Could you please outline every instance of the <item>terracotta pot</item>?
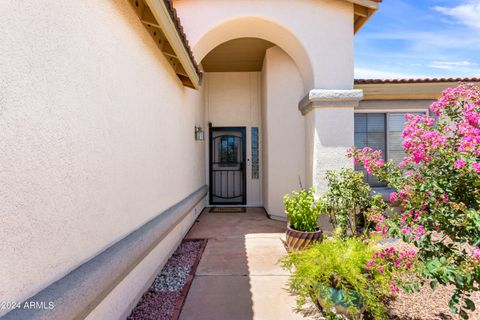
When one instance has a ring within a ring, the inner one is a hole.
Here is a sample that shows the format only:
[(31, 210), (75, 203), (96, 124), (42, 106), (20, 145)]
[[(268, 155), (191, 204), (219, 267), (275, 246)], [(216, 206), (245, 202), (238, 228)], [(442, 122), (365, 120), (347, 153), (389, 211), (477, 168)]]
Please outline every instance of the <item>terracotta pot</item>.
[(293, 229), (289, 226), (287, 226), (286, 237), (286, 245), (290, 251), (295, 250), (301, 250), (305, 248), (309, 245), (314, 243), (322, 241), (323, 237), (323, 232), (317, 227), (317, 231), (311, 232), (306, 232), (298, 231)]

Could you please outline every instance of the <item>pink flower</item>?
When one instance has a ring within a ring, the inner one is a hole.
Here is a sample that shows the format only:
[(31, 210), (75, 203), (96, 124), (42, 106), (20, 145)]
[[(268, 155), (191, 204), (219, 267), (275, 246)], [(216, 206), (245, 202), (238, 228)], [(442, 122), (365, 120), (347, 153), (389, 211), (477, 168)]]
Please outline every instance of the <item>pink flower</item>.
[(475, 172), (480, 173), (480, 163), (474, 162), (473, 161), (472, 166)]
[(391, 194), (390, 192), (390, 199), (389, 199), (391, 203), (394, 203), (397, 199), (398, 194), (396, 192), (392, 192)]
[(441, 196), (443, 196), (443, 201), (444, 203), (448, 203), (449, 201), (449, 195), (445, 193)]
[(373, 259), (372, 260), (368, 262), (366, 266), (365, 266), (367, 270), (371, 270), (376, 263), (376, 261), (377, 260)]
[(475, 260), (479, 261), (480, 263), (480, 247), (476, 247), (473, 252), (471, 256), (472, 259)]
[(448, 138), (436, 130), (433, 119), (430, 116), (420, 115), (415, 116), (411, 115), (406, 115), (407, 120), (402, 136), (404, 138), (403, 145), (407, 155), (402, 162), (402, 166), (412, 162), (418, 164), (422, 162), (428, 163), (439, 149), (447, 145)]
[(407, 226), (404, 226), (402, 230), (401, 229), (401, 233), (407, 235), (411, 233), (411, 227)]
[(391, 292), (393, 293), (397, 293), (399, 292), (399, 288), (394, 284), (391, 284), (390, 287)]
[(374, 173), (384, 166), (385, 164), (381, 150), (376, 150), (375, 152), (372, 148), (366, 147), (361, 150), (357, 150), (351, 149), (347, 150), (347, 154), (349, 157), (353, 157), (356, 164), (360, 162), (362, 163), (368, 174)]
[(454, 167), (457, 169), (464, 167), (466, 165), (466, 161), (464, 160), (458, 160), (454, 163)]
[(383, 226), (382, 231), (382, 235), (386, 235), (388, 233), (389, 227), (387, 226)]

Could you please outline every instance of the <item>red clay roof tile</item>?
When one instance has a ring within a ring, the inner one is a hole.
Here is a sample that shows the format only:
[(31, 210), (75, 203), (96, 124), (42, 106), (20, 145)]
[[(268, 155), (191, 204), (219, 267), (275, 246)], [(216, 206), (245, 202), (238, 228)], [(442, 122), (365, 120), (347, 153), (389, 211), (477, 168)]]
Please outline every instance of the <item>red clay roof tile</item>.
[(480, 82), (480, 78), (471, 77), (473, 78), (419, 78), (413, 79), (415, 78), (409, 79), (355, 79), (355, 84), (384, 84), (391, 83), (389, 84), (412, 83), (432, 83), (455, 82)]
[(194, 58), (192, 50), (190, 46), (179, 17), (178, 17), (176, 9), (174, 7), (173, 0), (163, 0), (165, 4), (168, 9), (171, 18), (174, 23), (178, 33), (185, 47), (194, 66), (196, 71), (200, 78), (201, 78), (202, 75), (197, 63)]

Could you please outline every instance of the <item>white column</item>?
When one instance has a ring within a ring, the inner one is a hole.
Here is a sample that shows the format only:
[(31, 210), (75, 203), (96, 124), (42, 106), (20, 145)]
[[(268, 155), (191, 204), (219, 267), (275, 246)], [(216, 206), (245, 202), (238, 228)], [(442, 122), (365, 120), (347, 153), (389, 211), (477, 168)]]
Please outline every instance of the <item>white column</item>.
[(362, 98), (363, 94), (363, 90), (326, 90), (314, 89), (303, 99), (299, 102), (299, 109), (305, 117), (306, 167), (306, 187), (314, 186), (318, 192), (325, 191), (326, 187), (325, 176), (326, 171), (332, 169), (339, 169), (345, 167), (353, 167), (352, 160), (345, 157), (346, 149), (354, 145), (354, 109)]

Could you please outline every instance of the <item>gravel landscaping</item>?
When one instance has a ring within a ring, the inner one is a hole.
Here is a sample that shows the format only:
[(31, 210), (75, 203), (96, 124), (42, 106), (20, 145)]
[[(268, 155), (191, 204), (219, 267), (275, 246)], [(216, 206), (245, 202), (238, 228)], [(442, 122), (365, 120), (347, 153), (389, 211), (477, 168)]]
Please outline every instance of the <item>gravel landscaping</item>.
[(126, 320), (175, 320), (178, 316), (190, 284), (189, 277), (192, 278), (206, 243), (206, 240), (183, 240), (172, 256), (167, 262), (162, 270), (156, 277), (153, 283), (149, 289), (142, 297), (139, 302), (130, 315)]
[[(432, 290), (429, 285), (425, 285), (419, 292), (411, 293), (406, 293), (401, 290), (390, 303), (389, 307), (391, 319), (400, 320), (435, 320), (458, 319), (458, 316), (453, 314), (449, 309), (448, 303), (453, 293), (453, 287), (437, 286), (435, 290)], [(416, 248), (408, 245), (402, 241), (397, 241), (385, 241), (382, 246), (389, 247), (394, 247), (400, 250)], [(476, 305), (480, 310), (480, 292), (473, 293), (471, 299)], [(469, 314), (471, 320), (480, 320), (480, 311), (477, 310)]]

